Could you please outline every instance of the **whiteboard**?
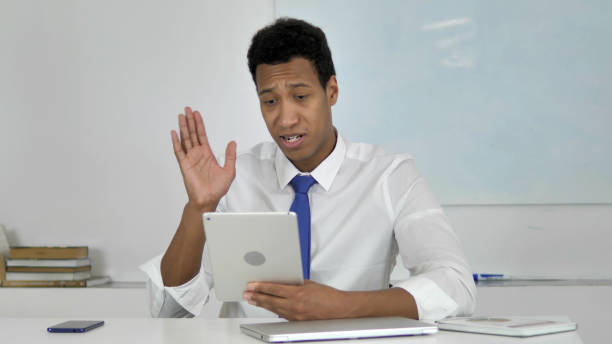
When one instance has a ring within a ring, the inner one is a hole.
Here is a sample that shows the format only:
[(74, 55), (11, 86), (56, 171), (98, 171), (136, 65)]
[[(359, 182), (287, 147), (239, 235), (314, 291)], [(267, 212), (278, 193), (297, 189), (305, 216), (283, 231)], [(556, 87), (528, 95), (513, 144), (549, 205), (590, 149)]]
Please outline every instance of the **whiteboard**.
[(612, 2), (603, 0), (519, 1), (364, 1), (311, 1), (277, 0), (275, 15), (301, 18), (319, 26), (326, 32), (334, 60), (340, 89), (340, 100), (333, 110), (334, 121), (340, 132), (351, 140), (375, 143), (390, 151), (411, 153), (443, 204), (563, 204), (612, 202), (612, 48), (609, 42), (612, 31)]

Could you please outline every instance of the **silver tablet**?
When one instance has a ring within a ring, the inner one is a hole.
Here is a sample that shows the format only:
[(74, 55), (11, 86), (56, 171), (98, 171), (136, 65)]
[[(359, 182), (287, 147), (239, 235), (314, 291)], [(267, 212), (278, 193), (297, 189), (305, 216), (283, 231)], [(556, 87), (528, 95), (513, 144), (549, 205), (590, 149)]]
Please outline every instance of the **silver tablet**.
[(211, 262), (217, 299), (224, 301), (242, 301), (242, 295), (246, 288), (247, 283), (253, 281), (263, 281), (299, 285), (303, 284), (302, 268), (297, 217), (293, 212), (265, 212), (261, 213), (204, 213), (203, 218), (207, 244)]

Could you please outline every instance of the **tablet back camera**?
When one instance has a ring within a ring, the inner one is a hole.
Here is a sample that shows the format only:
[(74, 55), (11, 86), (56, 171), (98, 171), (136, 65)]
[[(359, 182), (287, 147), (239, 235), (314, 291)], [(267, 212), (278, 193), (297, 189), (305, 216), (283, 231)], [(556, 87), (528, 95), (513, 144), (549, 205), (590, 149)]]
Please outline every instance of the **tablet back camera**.
[(266, 260), (265, 256), (261, 253), (256, 251), (250, 251), (252, 252), (247, 252), (244, 256), (244, 260), (249, 264), (253, 266), (258, 266), (264, 264)]

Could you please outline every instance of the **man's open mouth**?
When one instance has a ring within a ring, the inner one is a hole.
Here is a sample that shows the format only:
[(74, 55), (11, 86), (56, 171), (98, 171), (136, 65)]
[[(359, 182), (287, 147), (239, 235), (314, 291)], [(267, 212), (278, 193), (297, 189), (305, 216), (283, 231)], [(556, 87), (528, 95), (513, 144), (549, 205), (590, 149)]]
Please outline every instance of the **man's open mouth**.
[(282, 139), (289, 143), (295, 142), (299, 140), (304, 135), (294, 135), (292, 136), (281, 136)]

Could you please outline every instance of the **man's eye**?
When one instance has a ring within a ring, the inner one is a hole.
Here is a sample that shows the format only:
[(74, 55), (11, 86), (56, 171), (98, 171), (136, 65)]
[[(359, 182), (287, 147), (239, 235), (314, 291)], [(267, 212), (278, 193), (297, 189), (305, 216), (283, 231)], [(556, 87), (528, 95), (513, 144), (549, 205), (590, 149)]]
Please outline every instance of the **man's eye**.
[(303, 100), (307, 98), (309, 96), (307, 95), (296, 95), (296, 98), (299, 100)]
[(276, 104), (277, 100), (276, 102), (276, 99), (267, 99), (269, 100), (264, 100), (264, 104), (268, 105), (272, 105)]

